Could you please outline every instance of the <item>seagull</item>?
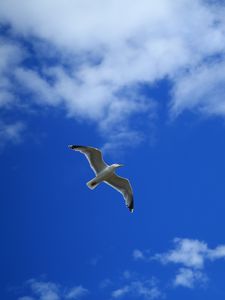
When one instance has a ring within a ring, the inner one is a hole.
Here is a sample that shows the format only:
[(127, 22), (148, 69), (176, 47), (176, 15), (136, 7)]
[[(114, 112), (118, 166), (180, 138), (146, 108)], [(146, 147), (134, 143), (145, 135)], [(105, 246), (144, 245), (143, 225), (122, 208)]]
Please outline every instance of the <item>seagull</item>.
[(131, 213), (134, 209), (133, 192), (129, 180), (125, 178), (119, 176), (114, 173), (116, 169), (123, 166), (122, 164), (115, 164), (109, 165), (104, 162), (101, 151), (99, 149), (87, 146), (69, 145), (68, 147), (73, 150), (78, 151), (84, 154), (88, 160), (90, 165), (96, 176), (96, 177), (91, 180), (87, 182), (87, 186), (91, 189), (95, 188), (102, 182), (104, 182), (112, 187), (122, 194), (124, 198), (126, 205)]

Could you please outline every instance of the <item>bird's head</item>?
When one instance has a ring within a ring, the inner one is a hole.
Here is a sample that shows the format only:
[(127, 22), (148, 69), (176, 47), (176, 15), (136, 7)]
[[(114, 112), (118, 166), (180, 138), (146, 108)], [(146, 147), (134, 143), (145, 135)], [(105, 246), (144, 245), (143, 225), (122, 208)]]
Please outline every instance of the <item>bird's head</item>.
[(121, 164), (113, 164), (113, 167), (116, 168), (123, 167), (125, 165)]

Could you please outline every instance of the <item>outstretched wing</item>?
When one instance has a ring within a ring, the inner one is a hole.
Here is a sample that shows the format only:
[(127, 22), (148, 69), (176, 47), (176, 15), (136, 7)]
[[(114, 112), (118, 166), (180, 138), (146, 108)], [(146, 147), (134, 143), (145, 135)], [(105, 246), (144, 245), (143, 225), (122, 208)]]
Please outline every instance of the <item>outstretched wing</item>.
[(121, 193), (125, 199), (126, 205), (130, 211), (131, 212), (133, 212), (134, 208), (133, 194), (131, 186), (129, 180), (125, 178), (119, 176), (115, 174), (113, 174), (110, 178), (104, 181), (104, 182), (108, 184), (115, 189)]
[(78, 151), (84, 154), (88, 160), (91, 168), (92, 168), (96, 175), (98, 173), (108, 166), (104, 161), (102, 157), (102, 154), (100, 150), (96, 148), (85, 146), (69, 145), (69, 147), (70, 149)]

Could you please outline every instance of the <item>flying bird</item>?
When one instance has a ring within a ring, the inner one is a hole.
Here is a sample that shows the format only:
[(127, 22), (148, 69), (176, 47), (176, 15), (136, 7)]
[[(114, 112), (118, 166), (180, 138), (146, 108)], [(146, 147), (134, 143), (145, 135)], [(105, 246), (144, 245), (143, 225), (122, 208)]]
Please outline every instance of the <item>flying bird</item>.
[(134, 209), (133, 192), (129, 180), (125, 178), (119, 176), (114, 173), (116, 169), (123, 166), (122, 164), (115, 164), (109, 165), (105, 163), (102, 157), (102, 154), (100, 150), (96, 148), (85, 146), (69, 145), (68, 147), (73, 150), (78, 151), (84, 154), (88, 160), (91, 168), (92, 168), (96, 176), (96, 177), (91, 180), (87, 182), (87, 186), (91, 189), (95, 188), (102, 182), (104, 182), (112, 187), (122, 194), (125, 200), (126, 205), (131, 213)]

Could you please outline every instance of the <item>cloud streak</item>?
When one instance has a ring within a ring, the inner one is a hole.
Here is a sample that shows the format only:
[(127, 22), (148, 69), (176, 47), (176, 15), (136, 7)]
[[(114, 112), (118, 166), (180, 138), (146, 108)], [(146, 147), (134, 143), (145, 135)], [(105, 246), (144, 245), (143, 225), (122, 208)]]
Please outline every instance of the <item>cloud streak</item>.
[(30, 295), (18, 298), (18, 300), (61, 300), (65, 299), (78, 300), (82, 299), (89, 293), (88, 289), (85, 288), (81, 285), (75, 286), (71, 288), (62, 287), (62, 286), (56, 283), (48, 281), (41, 281), (34, 279), (30, 279), (32, 280), (27, 281), (26, 286), (28, 287)]
[(112, 298), (117, 299), (123, 298), (124, 296), (137, 298), (142, 297), (140, 298), (149, 300), (158, 298), (162, 296), (162, 294), (158, 288), (156, 283), (154, 279), (150, 280), (140, 281), (141, 280), (132, 281), (128, 284), (122, 287), (117, 289), (112, 292)]

